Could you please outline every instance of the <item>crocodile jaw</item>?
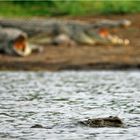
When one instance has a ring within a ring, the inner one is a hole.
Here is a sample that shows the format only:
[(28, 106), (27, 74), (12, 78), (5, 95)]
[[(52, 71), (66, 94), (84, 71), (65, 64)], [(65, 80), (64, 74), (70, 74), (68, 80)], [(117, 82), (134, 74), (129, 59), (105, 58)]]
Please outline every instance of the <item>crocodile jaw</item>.
[(23, 37), (25, 36), (21, 36), (19, 37), (13, 41), (12, 47), (15, 54), (19, 56), (26, 56), (32, 53), (30, 52), (32, 51), (27, 41), (27, 38)]
[(13, 50), (16, 55), (21, 56), (26, 56), (30, 55), (32, 51), (28, 43), (26, 43), (24, 49), (19, 49), (13, 46)]

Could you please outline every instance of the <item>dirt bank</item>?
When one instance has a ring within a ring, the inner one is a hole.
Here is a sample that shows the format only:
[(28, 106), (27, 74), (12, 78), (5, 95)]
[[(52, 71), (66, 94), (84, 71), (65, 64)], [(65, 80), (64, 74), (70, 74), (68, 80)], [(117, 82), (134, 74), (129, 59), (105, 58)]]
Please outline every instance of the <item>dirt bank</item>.
[(135, 14), (133, 15), (122, 15), (114, 16), (86, 17), (82, 17), (77, 18), (71, 17), (62, 17), (65, 18), (86, 21), (94, 22), (97, 19), (107, 18), (108, 19), (121, 19), (123, 18), (128, 19), (132, 21), (132, 26), (126, 29), (117, 29), (113, 31), (113, 32), (121, 37), (130, 39), (131, 44), (128, 46), (113, 46), (115, 47), (109, 46), (56, 46), (46, 46), (44, 47), (44, 51), (40, 53), (35, 53), (27, 57), (22, 57), (10, 56), (2, 54), (0, 54), (0, 70), (49, 70), (53, 71), (60, 70), (78, 70), (99, 69), (121, 69), (140, 68), (140, 25), (139, 21), (140, 17), (140, 14)]

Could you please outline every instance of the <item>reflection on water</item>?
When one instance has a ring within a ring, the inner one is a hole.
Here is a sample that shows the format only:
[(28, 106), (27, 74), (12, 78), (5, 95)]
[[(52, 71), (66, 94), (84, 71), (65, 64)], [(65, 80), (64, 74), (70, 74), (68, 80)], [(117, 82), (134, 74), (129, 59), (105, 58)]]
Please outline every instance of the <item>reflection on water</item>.
[[(0, 139), (4, 138), (9, 140), (13, 139), (34, 140), (42, 140), (46, 139), (51, 140), (67, 140), (104, 139), (121, 139), (125, 140), (132, 139), (139, 139), (140, 135), (140, 91), (140, 75), (138, 71), (90, 71), (81, 72), (67, 71), (65, 72), (4, 72), (0, 72)], [(84, 127), (77, 125), (77, 121), (82, 120), (87, 118), (98, 117), (105, 117), (110, 115), (114, 116), (118, 116), (124, 120), (124, 123), (128, 126), (125, 128), (92, 128)], [(32, 128), (30, 127), (36, 124), (39, 124), (47, 128)]]

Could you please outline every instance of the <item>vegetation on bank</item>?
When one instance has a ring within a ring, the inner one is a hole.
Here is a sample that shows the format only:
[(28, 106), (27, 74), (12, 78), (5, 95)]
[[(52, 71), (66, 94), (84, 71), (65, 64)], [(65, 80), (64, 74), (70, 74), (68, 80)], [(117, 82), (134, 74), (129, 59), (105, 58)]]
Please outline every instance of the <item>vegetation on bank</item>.
[(0, 16), (6, 16), (4, 17), (15, 16), (20, 16), (24, 17), (31, 16), (62, 16), (66, 15), (75, 16), (83, 16), (87, 15), (104, 14), (120, 14), (135, 13), (140, 12), (140, 1), (130, 0), (124, 0), (118, 1), (114, 0), (110, 1), (105, 1), (93, 0), (89, 1), (83, 0), (79, 1), (79, 0), (74, 1), (70, 0), (64, 0), (58, 1), (48, 0), (44, 1), (34, 0), (30, 1), (26, 0), (22, 1), (18, 0), (11, 0), (9, 1), (0, 1)]

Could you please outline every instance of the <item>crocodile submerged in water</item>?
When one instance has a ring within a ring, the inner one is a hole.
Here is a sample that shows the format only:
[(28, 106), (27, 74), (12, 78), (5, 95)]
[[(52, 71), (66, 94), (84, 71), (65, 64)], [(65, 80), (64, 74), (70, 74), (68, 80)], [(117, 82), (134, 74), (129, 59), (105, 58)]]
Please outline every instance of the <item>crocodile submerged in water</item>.
[(121, 119), (118, 117), (108, 116), (110, 117), (101, 118), (97, 118), (89, 119), (84, 121), (80, 121), (79, 123), (86, 126), (93, 127), (124, 127), (124, 125)]
[[(120, 20), (116, 21), (108, 20), (104, 20), (94, 23), (89, 23), (74, 21), (61, 21), (53, 19), (44, 20), (38, 19), (32, 19), (28, 21), (27, 20), (17, 19), (0, 19), (0, 27), (1, 25), (0, 32), (0, 40), (1, 44), (0, 49), (8, 54), (17, 54), (21, 56), (25, 56), (30, 54), (35, 47), (33, 47), (29, 44), (57, 44), (55, 45), (62, 44), (69, 45), (78, 44), (82, 44), (91, 45), (100, 44), (107, 45), (105, 44), (116, 45), (128, 45), (130, 41), (126, 39), (122, 39), (115, 35), (111, 35), (108, 30), (111, 28), (121, 27), (125, 27), (130, 26), (131, 22), (127, 20)], [(4, 38), (3, 40), (4, 36), (6, 36), (5, 39)], [(31, 43), (26, 43), (29, 41)], [(8, 44), (11, 43), (10, 45)]]

